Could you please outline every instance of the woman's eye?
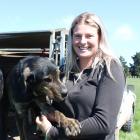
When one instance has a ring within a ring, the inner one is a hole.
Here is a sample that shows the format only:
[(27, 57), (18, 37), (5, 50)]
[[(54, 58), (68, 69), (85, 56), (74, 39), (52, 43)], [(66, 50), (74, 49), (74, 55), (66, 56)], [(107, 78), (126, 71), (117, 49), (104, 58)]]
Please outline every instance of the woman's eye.
[(92, 34), (90, 34), (85, 37), (90, 38), (91, 38), (95, 36)]
[(50, 83), (48, 82), (52, 82), (52, 79), (50, 78), (45, 78), (44, 81)]
[(74, 34), (74, 38), (81, 38), (81, 35), (79, 34)]

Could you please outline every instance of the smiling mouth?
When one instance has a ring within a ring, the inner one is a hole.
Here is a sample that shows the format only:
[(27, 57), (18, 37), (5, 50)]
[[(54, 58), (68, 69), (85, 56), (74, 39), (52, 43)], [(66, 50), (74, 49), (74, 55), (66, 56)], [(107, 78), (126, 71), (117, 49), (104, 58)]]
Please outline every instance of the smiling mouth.
[(79, 49), (83, 50), (87, 50), (89, 48), (83, 47), (79, 47)]
[(90, 51), (91, 49), (91, 47), (83, 47), (79, 46), (78, 48), (82, 51)]

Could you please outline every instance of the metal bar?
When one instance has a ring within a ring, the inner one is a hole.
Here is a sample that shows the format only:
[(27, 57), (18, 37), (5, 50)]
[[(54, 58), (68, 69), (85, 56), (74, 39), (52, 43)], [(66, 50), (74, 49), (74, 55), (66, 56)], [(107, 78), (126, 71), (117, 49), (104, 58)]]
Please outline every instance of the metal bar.
[[(45, 49), (37, 48), (0, 48), (0, 52), (1, 51), (14, 52), (12, 51), (16, 52), (29, 51), (43, 51)], [(46, 48), (45, 51), (49, 51), (50, 50)]]

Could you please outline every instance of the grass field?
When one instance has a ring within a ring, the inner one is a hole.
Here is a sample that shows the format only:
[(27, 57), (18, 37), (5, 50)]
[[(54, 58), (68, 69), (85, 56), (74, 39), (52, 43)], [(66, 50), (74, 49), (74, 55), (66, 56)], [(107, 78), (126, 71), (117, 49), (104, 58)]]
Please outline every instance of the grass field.
[(136, 101), (135, 112), (134, 120), (133, 124), (133, 128), (132, 132), (128, 133), (122, 132), (121, 130), (120, 135), (120, 140), (140, 140), (140, 78), (128, 78), (127, 81), (128, 84), (131, 84), (135, 86), (135, 91), (134, 91), (137, 97)]

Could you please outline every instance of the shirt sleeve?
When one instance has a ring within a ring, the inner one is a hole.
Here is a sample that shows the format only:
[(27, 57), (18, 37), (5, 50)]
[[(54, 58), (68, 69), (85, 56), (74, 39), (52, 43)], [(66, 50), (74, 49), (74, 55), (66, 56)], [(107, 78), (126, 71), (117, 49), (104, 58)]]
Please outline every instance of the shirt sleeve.
[(111, 71), (113, 78), (111, 78), (107, 72), (103, 73), (104, 74), (101, 79), (99, 86), (97, 88), (97, 92), (96, 99), (95, 103), (93, 116), (86, 119), (81, 122), (82, 128), (80, 135), (81, 137), (85, 137), (92, 136), (92, 138), (96, 137), (100, 135), (105, 135), (105, 136), (111, 133), (114, 133), (116, 125), (117, 117), (120, 107), (123, 95), (125, 84), (125, 80), (123, 72), (122, 67), (117, 64), (116, 62), (112, 62), (111, 65)]

